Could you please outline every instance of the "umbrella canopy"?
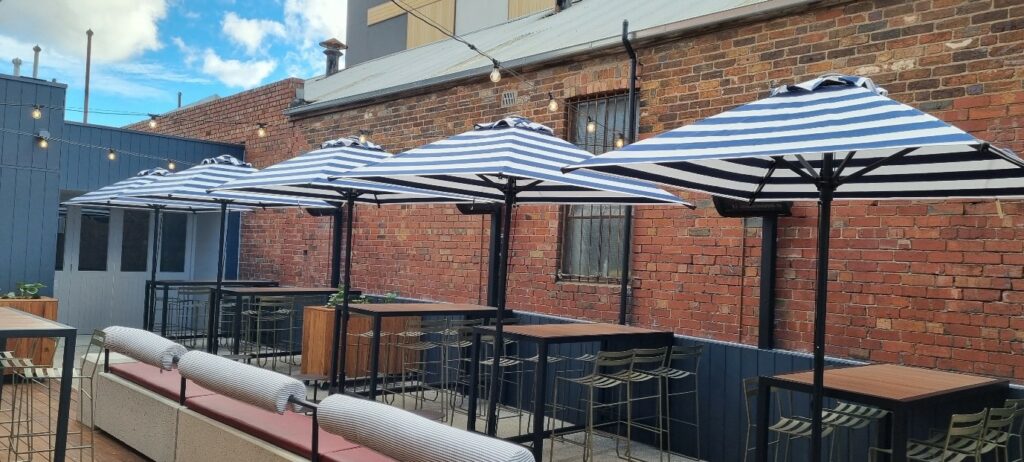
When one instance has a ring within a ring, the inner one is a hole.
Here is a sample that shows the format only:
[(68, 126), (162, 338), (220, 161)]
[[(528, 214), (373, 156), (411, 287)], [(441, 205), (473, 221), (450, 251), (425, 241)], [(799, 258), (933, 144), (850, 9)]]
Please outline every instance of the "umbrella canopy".
[(218, 211), (216, 206), (178, 201), (148, 198), (131, 197), (130, 193), (137, 188), (151, 183), (171, 173), (167, 169), (155, 168), (141, 171), (136, 175), (101, 188), (76, 197), (64, 202), (63, 205), (86, 206), (99, 206), (115, 208), (159, 208), (184, 211)]
[(581, 162), (571, 167), (592, 169), (748, 201), (819, 200), (815, 175), (825, 153), (835, 153), (838, 186), (834, 198), (860, 199), (1024, 196), (1020, 169), (1024, 162), (1013, 153), (997, 148), (926, 113), (892, 99), (866, 77), (826, 76), (793, 86), (779, 87), (771, 96)]
[[(360, 142), (356, 136), (323, 142), (321, 148), (268, 167), (260, 171), (226, 183), (215, 189), (219, 191), (245, 191), (263, 194), (313, 198), (325, 200), (339, 204), (346, 204), (349, 210), (346, 231), (345, 274), (343, 287), (349, 290), (351, 281), (352, 229), (355, 203), (389, 204), (472, 202), (479, 199), (463, 195), (449, 194), (370, 181), (337, 179), (330, 178), (344, 174), (352, 169), (381, 161), (391, 156), (381, 146), (368, 142)], [(331, 390), (336, 390), (340, 381), (344, 392), (345, 368), (338, 363), (345, 360), (347, 343), (339, 340), (348, 336), (342, 318), (348, 319), (348, 296), (342, 300), (341, 316), (335, 316), (330, 382)], [(335, 240), (332, 246), (332, 285), (337, 286), (340, 255), (340, 213), (334, 215)]]
[[(563, 204), (585, 203), (628, 204), (690, 204), (648, 182), (621, 178), (596, 172), (562, 173), (560, 169), (566, 165), (592, 158), (592, 154), (554, 136), (552, 129), (520, 117), (510, 117), (493, 123), (476, 125), (474, 130), (413, 149), (371, 165), (355, 169), (341, 176), (345, 178), (361, 178), (404, 186), (421, 188), (448, 193), (465, 194), (504, 203), (499, 263), (497, 310), (495, 332), (495, 345), (503, 345), (503, 318), (505, 309), (511, 208), (518, 203)], [(496, 411), (498, 387), (491, 387), (487, 416), (487, 433), (493, 435), (496, 431)], [(500, 376), (500, 360), (492, 363), (492, 380)], [(475, 412), (475, 402), (471, 402), (471, 412)]]
[[(992, 197), (1024, 197), (1024, 161), (1010, 151), (1001, 150), (931, 116), (887, 97), (887, 92), (865, 77), (830, 75), (796, 85), (778, 88), (767, 98), (738, 107), (715, 116), (576, 164), (569, 169), (585, 168), (687, 188), (746, 201), (816, 200), (819, 204), (814, 336), (814, 383), (811, 415), (813, 420), (812, 461), (821, 460), (821, 444), (825, 327), (831, 202), (834, 198), (853, 199)], [(894, 442), (894, 459), (905, 459), (905, 444)], [(759, 460), (766, 460), (763, 445), (759, 444)]]

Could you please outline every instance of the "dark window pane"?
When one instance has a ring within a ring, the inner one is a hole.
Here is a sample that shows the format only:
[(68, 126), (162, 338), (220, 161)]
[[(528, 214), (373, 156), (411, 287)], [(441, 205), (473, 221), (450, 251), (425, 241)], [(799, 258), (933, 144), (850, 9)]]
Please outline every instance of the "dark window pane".
[(150, 234), (149, 225), (149, 212), (133, 210), (124, 211), (121, 254), (121, 271), (130, 272), (146, 271), (149, 244), (148, 239)]
[(59, 210), (57, 227), (56, 252), (55, 270), (62, 271), (64, 266), (65, 236), (66, 224), (67, 217), (66, 216), (66, 209), (62, 207)]
[[(561, 264), (559, 277), (563, 279), (609, 282), (619, 279), (621, 272), (623, 241), (623, 231), (628, 224), (625, 219), (623, 205), (573, 205), (562, 208)], [(627, 99), (624, 94), (580, 100), (571, 103), (569, 133), (571, 142), (584, 149), (595, 154), (601, 154), (614, 148), (615, 137), (626, 132)], [(587, 129), (588, 122), (592, 122), (595, 128), (592, 132)]]
[(107, 267), (107, 258), (109, 227), (109, 213), (105, 211), (83, 209), (81, 219), (81, 232), (79, 250), (79, 271), (105, 271)]
[(160, 246), (160, 271), (167, 272), (184, 272), (185, 266), (185, 258), (187, 227), (187, 214), (177, 213), (164, 213), (161, 218), (162, 225)]

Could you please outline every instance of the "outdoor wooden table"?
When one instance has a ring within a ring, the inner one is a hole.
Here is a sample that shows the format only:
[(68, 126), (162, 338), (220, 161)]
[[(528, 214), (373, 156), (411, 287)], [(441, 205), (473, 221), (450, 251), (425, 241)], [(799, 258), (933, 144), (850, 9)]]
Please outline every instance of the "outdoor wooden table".
[[(601, 323), (563, 323), (561, 324), (509, 325), (503, 327), (504, 338), (537, 344), (537, 361), (534, 382), (534, 391), (533, 428), (532, 432), (512, 438), (516, 442), (532, 441), (532, 453), (537, 461), (542, 461), (547, 390), (546, 386), (547, 378), (548, 353), (550, 345), (591, 342), (606, 342), (620, 340), (629, 340), (637, 344), (649, 340), (656, 344), (671, 347), (674, 341), (673, 332), (661, 331), (615, 324)], [(495, 331), (494, 326), (479, 326), (474, 329), (470, 369), (470, 384), (476, 384), (479, 380), (479, 369), (480, 341), (481, 335), (493, 335)], [(477, 405), (477, 386), (469, 386), (470, 390), (467, 429), (475, 432)], [(488, 421), (487, 428), (492, 428), (494, 422)], [(496, 354), (500, 354), (500, 349), (496, 348)]]
[[(156, 294), (162, 291), (162, 313), (163, 329), (166, 329), (168, 320), (167, 315), (170, 288), (176, 287), (215, 286), (217, 280), (159, 280), (151, 281), (147, 280), (145, 286), (144, 321), (144, 329), (154, 331), (155, 317)], [(223, 287), (272, 287), (278, 285), (278, 281), (266, 280), (226, 280), (221, 282)], [(161, 335), (166, 336), (165, 330)]]
[[(496, 307), (466, 304), (429, 303), (392, 303), (388, 304), (349, 304), (348, 308), (349, 314), (358, 314), (372, 317), (372, 332), (370, 358), (370, 381), (366, 396), (371, 400), (375, 400), (377, 393), (379, 366), (380, 343), (382, 324), (382, 319), (386, 317), (431, 316), (463, 316), (467, 318), (490, 318), (496, 316)], [(346, 355), (340, 355), (339, 376), (340, 391), (344, 392), (345, 383)], [(342, 339), (347, 338), (348, 324), (348, 317), (343, 314), (340, 333)]]
[[(256, 297), (265, 296), (329, 296), (337, 293), (338, 288), (322, 287), (296, 287), (284, 286), (250, 287), (241, 286), (237, 287), (225, 287), (221, 289), (221, 297), (235, 297), (235, 311), (232, 322), (232, 332), (233, 340), (232, 353), (237, 356), (240, 352), (241, 322), (243, 307), (243, 299), (247, 297), (250, 304), (254, 304)], [(218, 335), (216, 331), (219, 323), (214, 322), (210, 338), (215, 340)], [(352, 290), (350, 295), (359, 296), (361, 292)], [(217, 313), (211, 313), (215, 320)]]
[[(906, 460), (909, 414), (915, 408), (994, 394), (1004, 395), (1009, 387), (1009, 380), (984, 377), (888, 364), (870, 365), (828, 369), (824, 372), (824, 396), (876, 407), (890, 411), (892, 462), (902, 462)], [(813, 392), (813, 371), (806, 371), (769, 377), (759, 377), (757, 416), (757, 462), (767, 462), (767, 446), (771, 399), (766, 399), (773, 388), (785, 389), (808, 393)]]
[(54, 442), (54, 461), (61, 462), (65, 460), (72, 388), (72, 380), (75, 361), (74, 354), (76, 341), (77, 329), (63, 324), (8, 307), (0, 307), (0, 345), (6, 345), (8, 338), (48, 338), (63, 337), (63, 360), (61, 366), (61, 379), (57, 419), (57, 427)]

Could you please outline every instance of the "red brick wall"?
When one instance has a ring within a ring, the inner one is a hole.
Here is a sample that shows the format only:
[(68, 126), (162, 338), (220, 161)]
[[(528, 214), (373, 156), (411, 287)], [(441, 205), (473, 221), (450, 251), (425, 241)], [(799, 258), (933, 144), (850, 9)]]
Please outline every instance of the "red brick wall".
[[(1024, 152), (1024, 5), (1012, 0), (969, 1), (924, 0), (920, 1), (835, 2), (797, 14), (640, 47), (641, 137), (659, 133), (766, 95), (771, 82), (788, 83), (835, 71), (871, 76), (896, 99), (917, 106), (980, 137)], [(827, 354), (1024, 378), (1023, 333), (1024, 204), (1016, 201), (930, 201), (837, 202), (834, 211)], [(700, 205), (694, 212), (678, 207), (638, 207), (635, 218), (633, 323), (673, 328), (677, 333), (749, 343), (756, 343), (760, 230), (755, 220), (719, 218), (706, 195), (681, 193)], [(567, 114), (546, 111), (547, 92), (567, 98), (625, 88), (626, 58), (616, 54), (524, 73), (532, 86), (508, 76), (496, 85), (483, 78), (453, 88), (294, 121), (294, 132), (283, 148), (247, 154), (260, 166), (312, 147), (324, 139), (370, 130), (372, 139), (395, 152), (468, 130), (473, 123), (517, 113), (549, 125), (564, 137)], [(473, 302), (484, 299), (487, 222), (479, 216), (460, 216), (450, 207), (360, 207), (356, 221), (354, 286), (374, 292), (395, 291), (406, 296)], [(618, 286), (557, 282), (559, 208), (524, 205), (515, 212), (509, 298), (511, 307), (577, 317), (613, 320), (618, 306)], [(297, 220), (295, 211), (246, 219), (242, 262), (245, 276), (279, 277), (286, 282), (323, 282), (329, 231), (325, 220)], [(797, 204), (793, 216), (780, 221), (777, 336), (781, 347), (808, 350), (811, 338), (816, 210), (813, 204)], [(513, 108), (500, 108), (500, 92), (515, 89), (531, 100)]]

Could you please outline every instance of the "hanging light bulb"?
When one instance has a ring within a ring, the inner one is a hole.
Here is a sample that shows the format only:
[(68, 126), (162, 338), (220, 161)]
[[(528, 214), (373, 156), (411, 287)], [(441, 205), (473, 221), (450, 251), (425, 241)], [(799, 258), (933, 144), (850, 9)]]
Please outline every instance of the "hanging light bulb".
[(108, 160), (112, 161), (116, 160), (117, 157), (116, 152), (112, 147), (108, 151), (107, 156)]
[(625, 141), (624, 137), (622, 133), (618, 133), (615, 138), (614, 141), (614, 145), (616, 149), (620, 149), (624, 146), (625, 142)]
[(556, 112), (558, 109), (558, 102), (556, 101), (551, 93), (549, 93), (548, 111), (552, 112)]
[(176, 169), (176, 163), (172, 160), (168, 160), (167, 168), (172, 171)]
[(50, 133), (46, 130), (39, 130), (37, 133), (37, 141), (39, 148), (43, 149), (47, 149), (49, 144), (48, 139), (50, 137)]
[(40, 137), (38, 139), (38, 146), (42, 149), (47, 149), (48, 147), (48, 141), (46, 138)]
[(37, 120), (41, 119), (42, 115), (42, 110), (40, 106), (36, 105), (37, 106), (34, 106), (31, 112), (31, 117), (36, 120)]
[(150, 119), (148, 123), (149, 128), (154, 129), (157, 127), (157, 116), (153, 114), (150, 114)]
[(368, 139), (367, 134), (366, 132), (361, 130), (358, 137), (358, 142), (363, 145), (367, 144)]
[(489, 75), (490, 80), (494, 83), (498, 83), (501, 79), (501, 73), (497, 63), (496, 63), (493, 68)]
[(260, 123), (258, 126), (256, 133), (259, 138), (263, 138), (266, 137), (267, 133), (264, 124)]
[(597, 128), (597, 125), (595, 121), (590, 117), (588, 117), (586, 127), (586, 131), (589, 133), (595, 133)]

